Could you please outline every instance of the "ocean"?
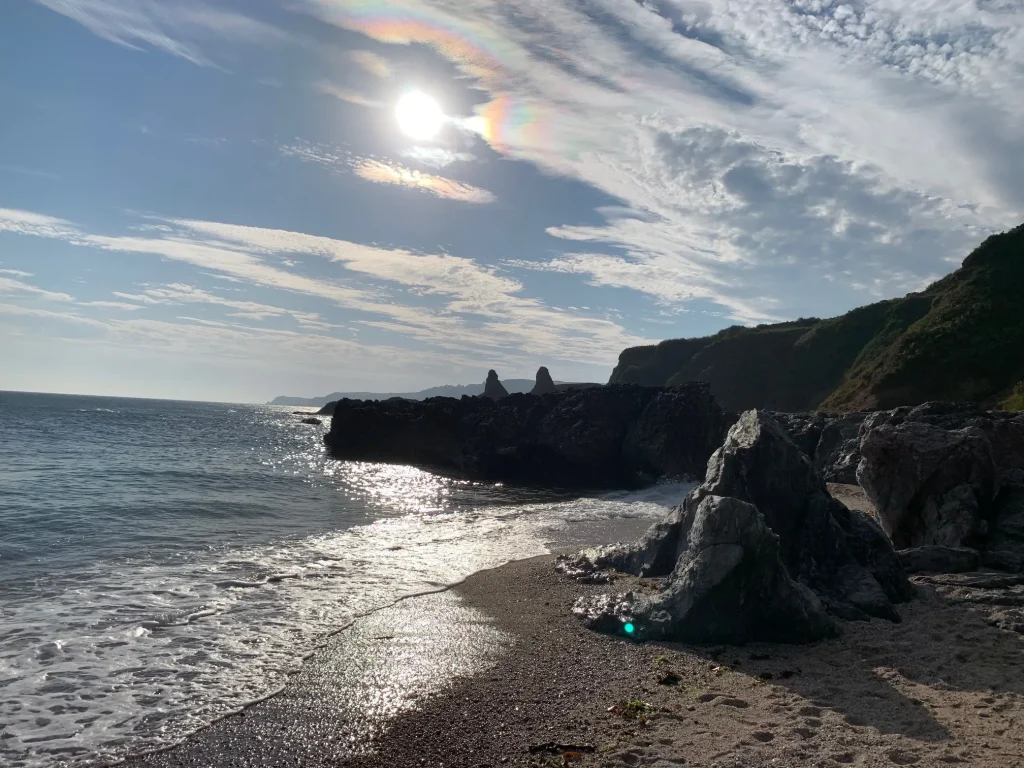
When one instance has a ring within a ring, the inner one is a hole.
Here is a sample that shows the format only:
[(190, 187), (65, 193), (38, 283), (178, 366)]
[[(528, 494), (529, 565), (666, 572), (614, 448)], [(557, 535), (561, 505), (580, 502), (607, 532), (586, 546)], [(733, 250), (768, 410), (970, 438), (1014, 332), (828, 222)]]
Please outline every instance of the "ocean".
[(410, 467), (331, 460), (322, 447), (324, 427), (302, 424), (292, 408), (0, 392), (0, 765), (11, 768), (106, 765), (128, 755), (172, 745), (204, 725), (277, 692), (308, 655), (330, 637), (404, 597), (443, 589), (476, 571), (549, 551), (552, 542), (571, 542), (577, 529), (604, 521), (655, 518), (684, 497), (686, 486), (664, 485), (633, 493), (572, 494), (452, 480)]

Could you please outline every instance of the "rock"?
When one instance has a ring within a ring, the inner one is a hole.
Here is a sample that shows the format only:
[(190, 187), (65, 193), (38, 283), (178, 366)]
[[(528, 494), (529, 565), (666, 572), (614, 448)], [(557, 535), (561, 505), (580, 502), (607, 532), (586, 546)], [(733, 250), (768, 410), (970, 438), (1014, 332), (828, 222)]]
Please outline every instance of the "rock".
[(798, 446), (814, 463), (819, 472), (827, 482), (856, 484), (856, 469), (860, 459), (859, 448), (859, 435), (861, 426), (868, 413), (839, 414), (820, 411), (818, 412), (790, 414), (774, 412), (769, 413), (785, 430)]
[(791, 579), (781, 559), (780, 540), (771, 530), (756, 507), (738, 499), (707, 495), (698, 504), (690, 524), (686, 547), (676, 565), (667, 588), (652, 596), (636, 595), (610, 603), (604, 598), (580, 600), (573, 609), (586, 625), (599, 630), (616, 632), (629, 622), (637, 639), (665, 639), (701, 643), (742, 643), (752, 639), (780, 642), (808, 642), (838, 634), (836, 626), (813, 591)]
[(926, 403), (920, 406), (899, 408), (870, 414), (862, 423), (858, 480), (877, 510), (882, 524), (899, 549), (930, 545), (978, 548), (982, 565), (1019, 571), (1024, 560), (1024, 415), (980, 410), (968, 404)]
[(1019, 551), (1000, 549), (989, 549), (981, 553), (981, 562), (985, 567), (1013, 573), (1024, 573), (1024, 555)]
[[(830, 496), (814, 465), (776, 422), (763, 412), (747, 411), (730, 430), (723, 446), (710, 457), (704, 482), (637, 543), (589, 550), (560, 560), (559, 567), (584, 572), (611, 569), (648, 577), (668, 577), (666, 586), (653, 597), (625, 595), (590, 600), (578, 606), (578, 612), (589, 625), (607, 630), (620, 629), (626, 616), (641, 636), (727, 642), (758, 640), (808, 641), (829, 635), (832, 625), (824, 613), (852, 620), (877, 616), (899, 621), (893, 604), (909, 600), (913, 591), (885, 533), (866, 514), (850, 510)], [(752, 586), (761, 578), (769, 587)]]
[(866, 414), (851, 414), (831, 419), (823, 428), (815, 452), (812, 457), (816, 467), (827, 482), (857, 484), (856, 472), (860, 459), (860, 444), (859, 433)]
[(1017, 486), (1008, 486), (1001, 489), (993, 505), (993, 523), (991, 537), (991, 543), (995, 546), (1003, 545), (1010, 546), (1024, 544), (1024, 488)]
[(883, 527), (898, 549), (932, 545), (952, 547), (969, 546), (977, 542), (985, 510), (990, 507), (995, 494), (995, 470), (991, 444), (984, 432), (976, 426), (952, 430), (926, 423), (909, 422), (895, 425), (885, 424), (867, 429), (861, 440), (861, 458), (857, 474), (858, 481), (875, 508)]
[(338, 401), (332, 401), (327, 403), (317, 411), (317, 415), (322, 415), (333, 416), (334, 412), (336, 406)]
[(508, 397), (508, 392), (501, 383), (496, 372), (492, 369), (488, 373), (485, 383), (483, 397), (489, 398), (493, 400), (497, 400), (503, 398)]
[(444, 398), (395, 402), (339, 401), (325, 442), (334, 458), (364, 461), (381, 461), (418, 465), (473, 479), (536, 483), (554, 487), (632, 487), (665, 476), (701, 476), (712, 452), (721, 444), (730, 422), (713, 400), (706, 385), (695, 383), (683, 387), (662, 389), (625, 385), (559, 391), (540, 397), (517, 393), (496, 401), (484, 397)]
[(907, 573), (962, 573), (976, 571), (979, 565), (979, 554), (977, 550), (960, 547), (949, 547), (930, 545), (896, 551), (900, 562)]
[(536, 382), (530, 394), (539, 395), (547, 394), (556, 390), (556, 386), (547, 368), (542, 365), (538, 370), (536, 377)]
[(321, 419), (314, 417), (302, 418), (301, 423), (305, 424), (314, 425), (322, 425), (323, 423)]

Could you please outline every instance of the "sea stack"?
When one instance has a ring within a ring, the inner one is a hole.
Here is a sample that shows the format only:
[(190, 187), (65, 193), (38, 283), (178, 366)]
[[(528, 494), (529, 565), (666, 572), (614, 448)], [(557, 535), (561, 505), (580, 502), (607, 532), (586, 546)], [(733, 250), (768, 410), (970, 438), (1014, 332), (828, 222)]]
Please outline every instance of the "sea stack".
[(547, 368), (542, 365), (537, 372), (535, 385), (531, 391), (532, 395), (542, 395), (555, 391), (556, 387)]
[(498, 400), (508, 396), (508, 392), (501, 383), (496, 372), (492, 369), (488, 373), (484, 388), (483, 396), (494, 400)]

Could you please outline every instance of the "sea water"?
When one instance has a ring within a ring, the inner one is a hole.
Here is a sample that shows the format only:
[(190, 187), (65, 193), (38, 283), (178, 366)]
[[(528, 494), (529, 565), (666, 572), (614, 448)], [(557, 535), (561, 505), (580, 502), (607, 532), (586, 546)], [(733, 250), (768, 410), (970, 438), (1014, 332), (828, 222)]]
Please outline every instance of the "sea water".
[(686, 487), (667, 485), (634, 494), (570, 494), (453, 480), (410, 467), (330, 460), (323, 448), (324, 426), (306, 425), (289, 408), (0, 392), (0, 765), (21, 768), (92, 765), (174, 743), (212, 721), (275, 692), (325, 638), (400, 597), (444, 588), (476, 571), (547, 551), (546, 544), (586, 521), (656, 517), (683, 497)]

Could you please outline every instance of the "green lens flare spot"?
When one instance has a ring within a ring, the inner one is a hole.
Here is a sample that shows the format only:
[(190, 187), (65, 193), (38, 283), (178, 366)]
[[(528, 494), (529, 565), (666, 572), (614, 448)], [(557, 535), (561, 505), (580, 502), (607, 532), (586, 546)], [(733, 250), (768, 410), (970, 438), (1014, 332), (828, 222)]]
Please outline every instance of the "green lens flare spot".
[(635, 627), (633, 623), (626, 623), (623, 628), (627, 634), (633, 634), (635, 631)]

